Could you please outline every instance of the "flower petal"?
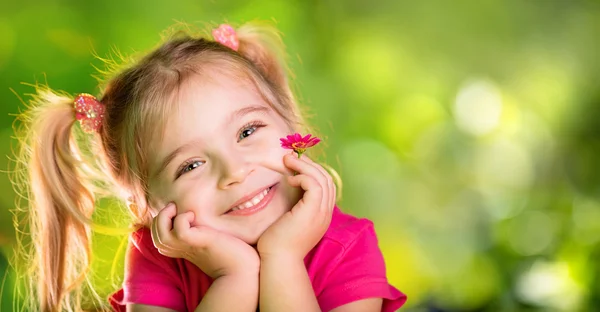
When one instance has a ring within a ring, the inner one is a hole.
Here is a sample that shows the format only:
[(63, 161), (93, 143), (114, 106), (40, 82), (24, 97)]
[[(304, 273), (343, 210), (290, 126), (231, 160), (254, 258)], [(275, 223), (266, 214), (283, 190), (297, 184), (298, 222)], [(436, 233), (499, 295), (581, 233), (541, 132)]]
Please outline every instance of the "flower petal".
[(289, 149), (293, 149), (295, 152), (300, 154), (305, 152), (307, 148), (311, 147), (315, 145), (321, 141), (318, 137), (312, 137), (312, 134), (308, 134), (304, 137), (298, 133), (293, 133), (295, 134), (288, 135), (284, 138), (280, 138), (282, 148)]
[(311, 139), (312, 140), (306, 143), (306, 147), (310, 147), (314, 146), (320, 142), (320, 139), (319, 139), (315, 137)]

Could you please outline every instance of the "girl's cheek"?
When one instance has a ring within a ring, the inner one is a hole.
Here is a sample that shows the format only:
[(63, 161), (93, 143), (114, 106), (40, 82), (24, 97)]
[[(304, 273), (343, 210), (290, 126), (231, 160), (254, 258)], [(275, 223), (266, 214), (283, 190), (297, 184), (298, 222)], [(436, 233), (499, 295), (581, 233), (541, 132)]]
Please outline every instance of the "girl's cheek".
[(201, 222), (203, 220), (211, 213), (211, 209), (214, 205), (214, 195), (209, 192), (206, 192), (206, 188), (201, 188), (187, 187), (176, 191), (173, 200), (177, 206), (177, 213), (180, 214), (191, 211), (194, 212), (195, 218), (195, 223)]
[(282, 148), (280, 144), (278, 135), (271, 135), (268, 140), (263, 140), (260, 144), (252, 149), (252, 157), (251, 161), (258, 163), (267, 163), (271, 165), (271, 166), (275, 165), (279, 170), (284, 170), (285, 167), (283, 163), (283, 156), (290, 151)]

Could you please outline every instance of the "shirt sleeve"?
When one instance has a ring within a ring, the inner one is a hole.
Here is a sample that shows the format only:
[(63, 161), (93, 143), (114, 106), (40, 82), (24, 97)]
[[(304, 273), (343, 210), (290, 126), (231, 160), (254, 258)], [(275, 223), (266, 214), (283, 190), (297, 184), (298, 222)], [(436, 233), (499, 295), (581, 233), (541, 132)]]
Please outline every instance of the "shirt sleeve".
[(109, 300), (113, 308), (117, 311), (125, 311), (126, 304), (140, 304), (163, 307), (178, 311), (186, 311), (185, 300), (181, 287), (181, 283), (177, 277), (179, 276), (176, 266), (169, 262), (169, 258), (162, 257), (158, 251), (153, 245), (150, 232), (146, 229), (141, 229), (131, 235), (126, 259), (124, 280), (122, 288), (110, 297)]
[(397, 289), (388, 283), (383, 256), (379, 248), (377, 239), (372, 222), (368, 221), (368, 223), (353, 241), (347, 245), (339, 258), (338, 263), (327, 278), (326, 286), (321, 294), (317, 298), (323, 311), (327, 311), (351, 302), (369, 298), (383, 298), (382, 311), (387, 312), (397, 311), (405, 302), (407, 297)]

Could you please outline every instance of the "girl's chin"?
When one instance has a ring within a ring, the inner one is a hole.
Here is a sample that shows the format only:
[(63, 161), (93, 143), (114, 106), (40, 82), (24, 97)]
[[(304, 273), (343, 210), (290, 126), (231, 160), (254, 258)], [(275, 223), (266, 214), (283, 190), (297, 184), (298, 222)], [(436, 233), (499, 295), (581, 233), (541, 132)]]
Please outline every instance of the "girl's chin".
[(264, 232), (274, 223), (278, 220), (280, 216), (275, 217), (271, 220), (264, 220), (260, 225), (256, 225), (251, 227), (246, 227), (233, 229), (231, 228), (223, 232), (225, 232), (245, 242), (250, 245), (256, 245), (258, 241)]
[(250, 245), (256, 245), (258, 241), (262, 235), (266, 230), (266, 227), (264, 230), (257, 232), (251, 233), (245, 232), (247, 233), (238, 233), (240, 232), (230, 234), (234, 236)]
[[(270, 203), (271, 207), (267, 207), (268, 211), (262, 211), (262, 213), (268, 213), (262, 215), (260, 218), (252, 220), (246, 220), (246, 222), (227, 223), (226, 228), (223, 228), (222, 231), (243, 241), (250, 245), (256, 245), (262, 234), (284, 214), (291, 208), (290, 203), (282, 199), (282, 197), (278, 196)], [(282, 194), (285, 194), (284, 198), (289, 197), (289, 195), (298, 195), (291, 193), (297, 191), (292, 188), (292, 189), (281, 188)]]

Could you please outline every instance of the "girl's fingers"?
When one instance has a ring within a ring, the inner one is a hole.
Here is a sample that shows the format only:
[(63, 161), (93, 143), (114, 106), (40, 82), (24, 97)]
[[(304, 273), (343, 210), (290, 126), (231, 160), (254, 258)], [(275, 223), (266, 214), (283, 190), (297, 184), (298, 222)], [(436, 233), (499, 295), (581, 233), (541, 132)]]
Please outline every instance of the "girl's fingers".
[[(323, 195), (323, 190), (320, 186), (318, 181), (312, 177), (308, 175), (304, 174), (300, 174), (295, 176), (288, 176), (288, 182), (291, 186), (300, 187), (305, 191), (302, 200), (305, 204), (311, 205), (318, 205), (321, 203)], [(294, 208), (299, 206), (294, 206), (293, 213), (299, 213)]]
[(328, 183), (333, 181), (329, 173), (320, 165), (307, 156), (303, 154), (300, 159), (305, 161), (314, 166), (322, 175)]
[(323, 196), (320, 207), (324, 213), (327, 216), (332, 212), (335, 201), (335, 186), (332, 178), (330, 174), (319, 164), (315, 162), (311, 159), (305, 155), (302, 155), (300, 159), (311, 165), (319, 171), (320, 175), (319, 179), (321, 184), (323, 188)]
[(171, 232), (176, 239), (185, 241), (189, 239), (191, 224), (194, 220), (195, 217), (192, 211), (187, 212), (176, 216), (173, 222), (173, 229)]
[[(288, 176), (293, 175), (295, 172), (287, 167), (284, 163), (284, 160), (285, 156), (281, 158), (281, 161), (275, 162), (271, 161), (267, 158), (264, 159), (261, 163), (261, 165), (265, 166), (265, 167), (281, 174), (281, 175)], [(273, 153), (277, 153), (281, 150), (280, 149), (279, 147), (276, 151), (274, 149)], [(293, 151), (288, 155), (295, 155)]]
[(328, 211), (332, 210), (335, 203), (335, 185), (331, 176), (321, 165), (315, 162), (311, 159), (305, 155), (301, 155), (301, 159), (311, 164), (320, 171), (326, 182), (325, 182), (328, 192), (325, 193), (323, 204), (325, 205), (324, 209)]
[(305, 160), (306, 157), (303, 154), (302, 158), (298, 158), (294, 155), (286, 155), (284, 158), (284, 162), (288, 168), (292, 169), (300, 174), (304, 174), (309, 175), (313, 177), (318, 181), (325, 187), (326, 182), (326, 178), (323, 174), (314, 164), (315, 163), (310, 163)]
[(324, 168), (305, 155), (302, 155), (300, 159), (296, 158), (284, 159), (287, 165), (288, 162), (290, 167), (296, 165), (297, 170), (304, 165), (305, 169), (305, 173), (311, 175), (317, 179), (322, 189), (322, 195), (321, 199), (318, 203), (318, 207), (328, 221), (330, 219), (335, 203), (335, 192), (336, 192), (332, 177)]
[(152, 231), (153, 242), (157, 248), (172, 248), (169, 243), (171, 240), (171, 232), (173, 219), (177, 213), (176, 208), (174, 204), (169, 204), (159, 212), (157, 216), (153, 219), (151, 231)]
[(175, 249), (163, 242), (169, 238), (167, 237), (163, 238), (162, 239), (158, 233), (157, 228), (157, 223), (155, 218), (151, 225), (151, 234), (152, 240), (154, 245), (160, 253), (166, 256), (173, 257), (173, 252), (177, 251)]
[(220, 244), (222, 236), (218, 234), (219, 232), (207, 226), (201, 225), (198, 226), (190, 227), (189, 231), (190, 235), (190, 244), (192, 244), (199, 247), (208, 248), (212, 245), (213, 246), (217, 246)]
[(153, 218), (150, 229), (151, 229), (151, 235), (153, 243), (156, 248), (159, 248), (162, 244), (160, 238), (156, 229), (157, 225), (157, 217)]
[(150, 226), (151, 231), (151, 235), (153, 242), (154, 246), (158, 248), (163, 244), (159, 235), (158, 234), (158, 229), (157, 231), (158, 223), (158, 214), (152, 219), (151, 228)]
[(178, 255), (178, 253), (174, 250), (166, 248), (157, 248), (158, 252), (162, 255), (172, 258), (179, 258)]

